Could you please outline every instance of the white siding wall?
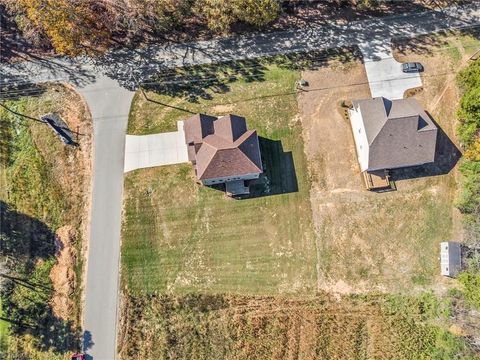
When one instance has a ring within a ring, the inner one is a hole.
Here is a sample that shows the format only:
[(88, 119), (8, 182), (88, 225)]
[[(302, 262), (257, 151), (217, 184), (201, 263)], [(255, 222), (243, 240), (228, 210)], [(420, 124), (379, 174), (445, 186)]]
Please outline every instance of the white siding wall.
[(461, 271), (461, 244), (454, 242), (440, 242), (441, 254), (441, 275), (445, 276), (454, 277)]
[(260, 174), (258, 173), (251, 173), (253, 174), (248, 174), (240, 176), (234, 176), (218, 178), (201, 180), (204, 185), (210, 185), (228, 182), (228, 181), (243, 180), (247, 180), (254, 179), (258, 178)]
[(351, 124), (354, 137), (359, 165), (362, 172), (368, 169), (369, 146), (362, 117), (360, 110), (354, 108), (349, 111)]

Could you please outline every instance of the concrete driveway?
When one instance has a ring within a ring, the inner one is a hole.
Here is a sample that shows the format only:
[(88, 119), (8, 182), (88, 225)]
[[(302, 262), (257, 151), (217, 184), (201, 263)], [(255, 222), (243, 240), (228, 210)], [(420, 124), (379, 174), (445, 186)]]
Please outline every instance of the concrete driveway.
[(371, 42), (367, 44), (358, 44), (364, 58), (364, 63), (371, 92), (372, 97), (384, 97), (390, 99), (402, 99), (406, 90), (422, 86), (422, 82), (419, 73), (404, 73), (401, 69), (401, 64), (394, 59), (391, 49), (391, 41), (387, 39), (383, 42)]
[(183, 121), (177, 121), (177, 132), (160, 133), (158, 134), (139, 136), (131, 135), (126, 135), (125, 150), (125, 157), (124, 172), (131, 171), (137, 169), (188, 162), (188, 156), (183, 127)]

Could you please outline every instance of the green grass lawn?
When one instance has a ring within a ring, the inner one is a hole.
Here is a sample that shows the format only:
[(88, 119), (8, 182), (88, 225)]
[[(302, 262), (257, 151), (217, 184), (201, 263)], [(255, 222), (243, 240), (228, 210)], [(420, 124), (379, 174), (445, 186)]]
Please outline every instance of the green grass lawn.
[[(0, 320), (0, 353), (6, 350), (7, 346), (6, 342), (8, 341), (8, 322), (4, 321), (5, 320)], [(0, 317), (3, 317), (2, 300), (0, 296)]]
[[(75, 337), (80, 319), (81, 286), (76, 286), (74, 292), (68, 296), (74, 301), (67, 320), (54, 316), (50, 300), (54, 286), (49, 275), (55, 261), (55, 232), (63, 226), (68, 225), (76, 229), (78, 260), (74, 265), (80, 285), (81, 267), (81, 233), (84, 210), (84, 191), (88, 175), (86, 167), (88, 163), (84, 156), (88, 155), (89, 147), (86, 142), (91, 132), (91, 123), (77, 94), (63, 85), (50, 85), (36, 96), (27, 96), (2, 101), (6, 108), (0, 108), (1, 125), (0, 130), (0, 190), (2, 250), (0, 256), (8, 256), (9, 260), (6, 274), (22, 279), (28, 286), (19, 281), (10, 283), (1, 293), (0, 314), (7, 319), (11, 319), (13, 323), (0, 322), (0, 356), (7, 354), (6, 359), (64, 359), (66, 354), (78, 349), (78, 343)], [(77, 125), (81, 135), (78, 139), (81, 146), (77, 148), (66, 147), (46, 125), (35, 119), (48, 112), (59, 113), (71, 126)], [(41, 288), (31, 284), (42, 284)], [(20, 327), (19, 323), (28, 325)]]
[[(313, 293), (316, 288), (316, 253), (309, 198), (309, 183), (300, 125), (296, 120), (297, 104), (294, 86), (299, 76), (298, 72), (271, 66), (262, 70), (261, 81), (253, 81), (243, 78), (226, 84), (222, 91), (206, 90), (206, 95), (194, 102), (149, 92), (147, 97), (159, 103), (147, 101), (140, 94), (134, 99), (129, 125), (129, 133), (145, 134), (176, 129), (176, 121), (190, 116), (177, 108), (214, 115), (232, 113), (246, 117), (249, 128), (257, 130), (261, 139), (262, 155), (267, 166), (266, 170), (268, 182), (257, 186), (253, 192), (270, 195), (241, 200), (228, 199), (223, 192), (196, 184), (192, 167), (186, 164), (138, 170), (128, 174), (125, 179), (124, 220), (122, 232), (122, 271), (124, 284), (135, 293), (162, 291), (183, 293), (193, 291), (226, 292), (240, 292), (244, 294)], [(169, 104), (175, 108), (163, 106), (157, 103)]]

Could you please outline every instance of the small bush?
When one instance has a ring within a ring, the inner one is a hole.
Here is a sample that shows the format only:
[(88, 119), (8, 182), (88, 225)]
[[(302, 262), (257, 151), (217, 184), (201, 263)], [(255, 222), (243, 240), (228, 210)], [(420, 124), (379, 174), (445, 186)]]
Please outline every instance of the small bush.
[[(463, 92), (458, 113), (460, 122), (456, 130), (465, 150), (465, 158), (460, 168), (462, 175), (460, 194), (457, 206), (464, 215), (466, 242), (474, 247), (480, 245), (480, 200), (480, 61), (477, 60), (459, 74), (457, 80)], [(467, 262), (467, 270), (461, 274), (458, 278), (463, 287), (462, 291), (464, 296), (473, 306), (480, 308), (480, 265), (479, 257), (474, 254)]]
[(480, 272), (466, 271), (458, 275), (458, 279), (463, 286), (463, 293), (466, 299), (474, 306), (480, 310)]

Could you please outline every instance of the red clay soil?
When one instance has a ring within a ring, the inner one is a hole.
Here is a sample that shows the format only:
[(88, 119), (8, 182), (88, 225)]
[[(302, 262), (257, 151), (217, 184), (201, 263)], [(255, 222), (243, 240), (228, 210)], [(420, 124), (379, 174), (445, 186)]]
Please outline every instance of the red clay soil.
[(52, 309), (55, 316), (64, 320), (69, 320), (74, 312), (74, 305), (73, 297), (76, 281), (76, 277), (74, 269), (76, 261), (75, 238), (75, 230), (70, 225), (59, 228), (56, 234), (57, 258), (57, 262), (53, 267), (49, 276), (53, 284), (54, 294), (51, 300)]

